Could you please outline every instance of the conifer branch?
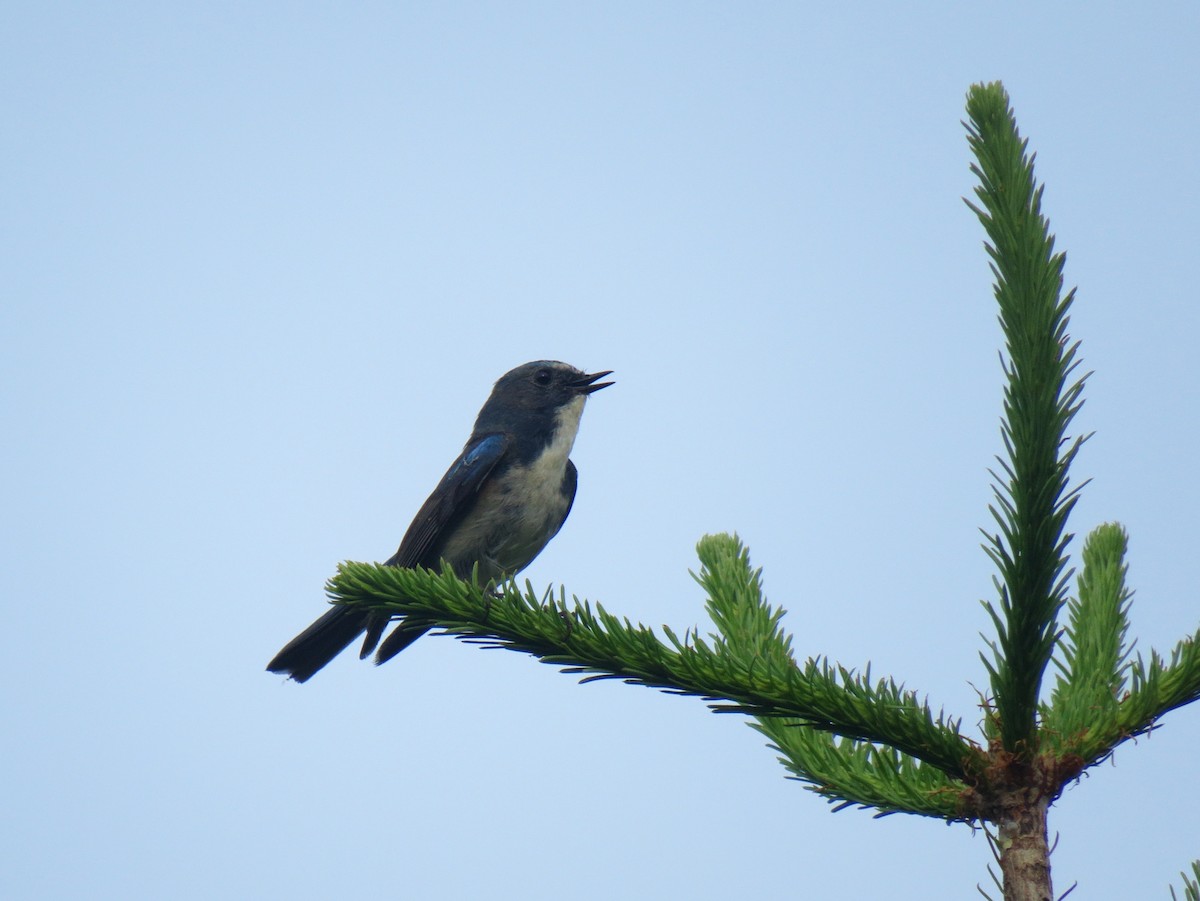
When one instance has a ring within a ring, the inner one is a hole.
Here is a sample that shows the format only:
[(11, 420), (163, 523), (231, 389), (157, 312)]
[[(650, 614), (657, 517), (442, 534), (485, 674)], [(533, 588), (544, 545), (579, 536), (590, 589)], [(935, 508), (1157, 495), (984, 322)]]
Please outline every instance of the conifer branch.
[[(877, 817), (898, 811), (952, 820), (960, 818), (959, 801), (966, 787), (940, 770), (892, 748), (835, 736), (794, 718), (759, 717), (751, 726), (769, 738), (780, 759), (796, 778), (840, 809), (851, 806), (877, 809)], [(792, 663), (791, 640), (779, 626), (785, 610), (768, 605), (761, 587), (761, 570), (751, 569), (748, 551), (734, 538), (711, 536), (697, 547), (704, 568), (696, 578), (708, 595), (707, 609), (720, 634), (711, 636), (715, 643), (742, 657), (769, 657), (779, 662)]]
[(1152, 649), (1148, 664), (1139, 654), (1130, 667), (1130, 689), (1128, 695), (1119, 704), (1115, 721), (1102, 735), (1099, 730), (1094, 742), (1090, 742), (1079, 751), (1089, 760), (1102, 752), (1106, 741), (1114, 746), (1118, 742), (1150, 731), (1161, 716), (1172, 710), (1200, 700), (1200, 629), (1191, 636), (1177, 643), (1170, 655), (1169, 661)]
[[(392, 612), (486, 645), (523, 651), (589, 680), (614, 679), (708, 699), (715, 710), (764, 717), (785, 717), (856, 740), (886, 744), (959, 778), (982, 766), (982, 751), (958, 733), (958, 722), (936, 715), (910, 691), (888, 679), (872, 683), (869, 668), (862, 674), (815, 658), (797, 666), (787, 650), (791, 641), (776, 630), (768, 641), (748, 638), (764, 635), (761, 622), (733, 642), (720, 636), (705, 640), (694, 628), (680, 636), (664, 626), (665, 643), (649, 628), (612, 615), (600, 605), (576, 600), (569, 605), (562, 590), (557, 598), (508, 585), (496, 596), (480, 585), (458, 580), (448, 569), (441, 572), (344, 562), (326, 587), (332, 601)], [(748, 555), (736, 537), (708, 536), (700, 542), (701, 581), (717, 597), (710, 606), (726, 628), (744, 614), (752, 621), (765, 613), (749, 609), (759, 597), (756, 574), (749, 570)], [(776, 625), (781, 611), (770, 611), (766, 618)]]
[(781, 754), (780, 761), (799, 781), (834, 805), (836, 812), (851, 806), (876, 809), (879, 816), (900, 812), (940, 818), (948, 822), (975, 820), (975, 815), (963, 808), (962, 799), (968, 792), (964, 783), (945, 774), (942, 770), (888, 747), (837, 737), (829, 733), (804, 727), (804, 722), (783, 718), (759, 718), (751, 726), (770, 739), (772, 748)]
[(995, 501), (990, 511), (1000, 531), (986, 534), (985, 549), (998, 568), (999, 605), (984, 603), (997, 630), (992, 660), (987, 660), (1002, 746), (1027, 758), (1037, 751), (1036, 717), (1040, 684), (1056, 640), (1056, 616), (1065, 599), (1067, 572), (1066, 547), (1072, 536), (1064, 530), (1079, 489), (1068, 490), (1067, 471), (1085, 437), (1068, 439), (1065, 431), (1080, 407), (1085, 376), (1068, 383), (1077, 366), (1078, 345), (1066, 334), (1073, 291), (1061, 298), (1064, 255), (1053, 253), (1054, 240), (1040, 211), (1042, 189), (1034, 179), (1033, 158), (1018, 131), (1007, 93), (999, 83), (974, 86), (968, 95), (968, 141), (977, 161), (971, 168), (981, 184), (974, 190), (979, 204), (967, 202), (985, 227), (1007, 357), (1001, 359), (1007, 382), (1004, 392), (1002, 430), (1005, 455), (997, 458), (1000, 470), (993, 473)]
[(1111, 523), (1100, 526), (1089, 535), (1082, 552), (1083, 570), (1078, 580), (1078, 600), (1069, 601), (1069, 621), (1060, 641), (1060, 657), (1054, 660), (1060, 672), (1050, 703), (1043, 711), (1044, 743), (1060, 752), (1077, 754), (1081, 747), (1091, 743), (1087, 735), (1097, 733), (1099, 724), (1114, 724), (1120, 696), (1125, 686), (1129, 651), (1125, 644), (1130, 593), (1125, 586), (1127, 537), (1121, 525)]
[[(1055, 660), (1061, 671), (1050, 705), (1043, 709), (1043, 743), (1065, 758), (1074, 758), (1074, 768), (1080, 771), (1107, 758), (1120, 743), (1150, 731), (1164, 713), (1200, 699), (1200, 632), (1176, 644), (1168, 661), (1152, 649), (1148, 664), (1140, 655), (1131, 662), (1125, 641), (1131, 593), (1125, 586), (1127, 535), (1118, 524), (1104, 524), (1089, 536), (1083, 552), (1084, 569), (1079, 581), (1079, 600), (1070, 602), (1070, 620), (1061, 644), (1061, 660)], [(1072, 767), (1066, 767), (1063, 774), (1073, 776)]]

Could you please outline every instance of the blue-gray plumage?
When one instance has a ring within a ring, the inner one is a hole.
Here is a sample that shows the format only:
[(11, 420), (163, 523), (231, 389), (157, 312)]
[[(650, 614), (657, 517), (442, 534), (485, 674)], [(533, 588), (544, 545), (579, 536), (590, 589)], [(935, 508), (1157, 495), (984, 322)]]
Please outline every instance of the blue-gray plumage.
[[(577, 470), (569, 458), (587, 396), (613, 383), (598, 381), (612, 371), (586, 373), (558, 361), (535, 361), (520, 366), (501, 376), (479, 414), (471, 435), (459, 456), (417, 514), (387, 566), (437, 568), (444, 559), (460, 578), (469, 578), (476, 563), (481, 581), (498, 581), (516, 574), (533, 560), (560, 529), (571, 508), (577, 485)], [(390, 617), (341, 606), (331, 609), (290, 642), (268, 663), (268, 671), (287, 674), (297, 681), (305, 682), (365, 631), (360, 657), (367, 657), (378, 646), (376, 664), (392, 658), (428, 630), (428, 624), (400, 622), (380, 644)]]

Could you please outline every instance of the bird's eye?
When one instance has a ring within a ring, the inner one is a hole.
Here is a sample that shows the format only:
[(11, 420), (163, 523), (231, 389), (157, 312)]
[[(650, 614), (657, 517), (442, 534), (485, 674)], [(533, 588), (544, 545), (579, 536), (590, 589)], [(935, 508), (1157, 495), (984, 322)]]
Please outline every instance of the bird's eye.
[(552, 374), (550, 370), (544, 368), (537, 371), (534, 376), (535, 383), (543, 387), (551, 384), (552, 380)]

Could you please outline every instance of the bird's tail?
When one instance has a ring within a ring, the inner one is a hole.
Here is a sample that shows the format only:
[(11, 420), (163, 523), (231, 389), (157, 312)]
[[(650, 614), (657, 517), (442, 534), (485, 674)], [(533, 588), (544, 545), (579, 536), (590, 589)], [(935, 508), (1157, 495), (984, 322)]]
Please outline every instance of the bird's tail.
[[(328, 663), (372, 625), (372, 614), (343, 606), (335, 606), (289, 642), (267, 665), (267, 671), (289, 675), (297, 682), (305, 682)], [(378, 635), (387, 621), (385, 616), (382, 624), (372, 630)]]

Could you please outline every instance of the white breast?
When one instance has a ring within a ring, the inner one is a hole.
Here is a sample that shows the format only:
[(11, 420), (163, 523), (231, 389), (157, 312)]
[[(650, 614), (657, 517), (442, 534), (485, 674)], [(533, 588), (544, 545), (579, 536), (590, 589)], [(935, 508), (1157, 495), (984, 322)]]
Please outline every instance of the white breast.
[(560, 490), (562, 477), (577, 434), (585, 402), (585, 396), (577, 396), (557, 411), (556, 418), (556, 427), (553, 440), (539, 459), (529, 467), (533, 483), (545, 492), (557, 495)]

